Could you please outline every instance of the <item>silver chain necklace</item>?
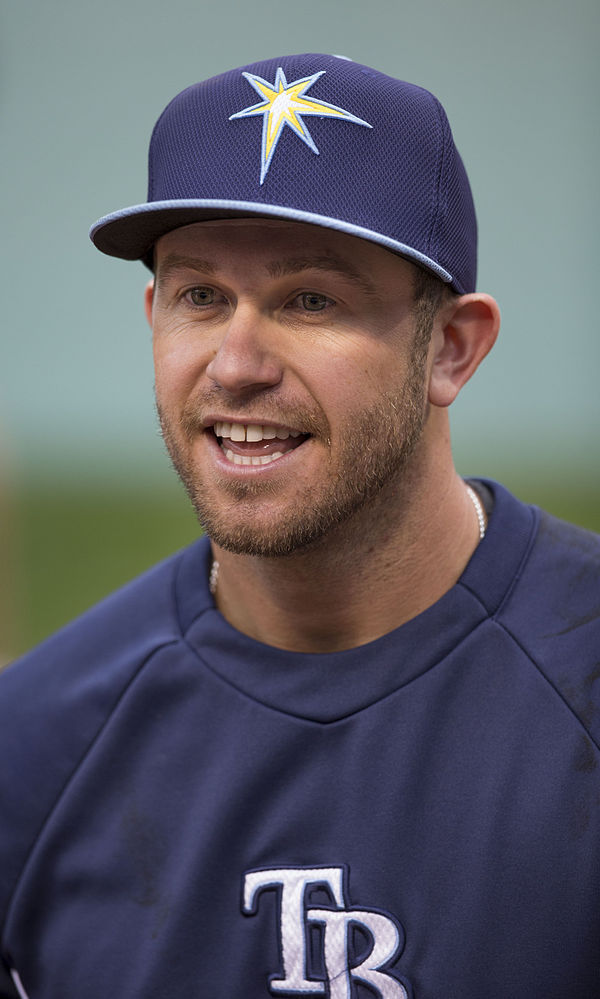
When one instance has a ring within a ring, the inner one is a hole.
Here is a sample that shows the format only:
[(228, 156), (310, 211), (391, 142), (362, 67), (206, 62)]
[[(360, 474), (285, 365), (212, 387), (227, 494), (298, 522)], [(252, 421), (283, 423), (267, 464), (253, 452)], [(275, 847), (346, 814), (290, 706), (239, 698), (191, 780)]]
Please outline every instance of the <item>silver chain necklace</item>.
[(219, 574), (220, 567), (220, 563), (214, 558), (210, 569), (209, 584), (209, 589), (210, 593), (214, 596), (216, 592)]
[(484, 509), (480, 499), (478, 495), (472, 487), (467, 483), (465, 483), (467, 492), (473, 504), (477, 516), (479, 527), (479, 536), (481, 541), (485, 537), (486, 529), (486, 521)]

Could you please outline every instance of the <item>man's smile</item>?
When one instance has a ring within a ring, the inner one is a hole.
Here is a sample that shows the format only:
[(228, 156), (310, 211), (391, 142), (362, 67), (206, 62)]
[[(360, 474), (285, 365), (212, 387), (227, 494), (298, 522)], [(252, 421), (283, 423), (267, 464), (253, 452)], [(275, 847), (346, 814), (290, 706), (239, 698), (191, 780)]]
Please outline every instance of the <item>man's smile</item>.
[(264, 466), (280, 459), (286, 454), (300, 446), (310, 436), (296, 429), (285, 427), (278, 427), (268, 424), (216, 421), (209, 429), (215, 436), (226, 459), (234, 465), (243, 465)]

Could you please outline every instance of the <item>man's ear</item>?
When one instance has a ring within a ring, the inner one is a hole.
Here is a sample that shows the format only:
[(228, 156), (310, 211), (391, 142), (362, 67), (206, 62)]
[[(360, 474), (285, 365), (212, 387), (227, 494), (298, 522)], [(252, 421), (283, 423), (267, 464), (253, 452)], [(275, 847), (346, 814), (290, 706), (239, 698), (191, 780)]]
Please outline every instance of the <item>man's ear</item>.
[(494, 344), (500, 327), (500, 312), (496, 301), (489, 295), (482, 293), (471, 293), (455, 299), (441, 309), (432, 339), (433, 356), (429, 387), (429, 402), (440, 407), (447, 407), (452, 403), (463, 386), (467, 382)]
[(154, 279), (152, 278), (146, 286), (144, 294), (144, 307), (147, 320), (152, 329), (152, 312), (154, 289)]

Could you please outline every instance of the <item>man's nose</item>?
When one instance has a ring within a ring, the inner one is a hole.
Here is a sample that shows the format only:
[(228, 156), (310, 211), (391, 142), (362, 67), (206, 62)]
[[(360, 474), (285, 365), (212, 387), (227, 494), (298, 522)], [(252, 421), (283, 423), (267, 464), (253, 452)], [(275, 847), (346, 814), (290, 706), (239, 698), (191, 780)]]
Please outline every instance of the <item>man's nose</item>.
[(273, 321), (253, 307), (238, 305), (222, 331), (222, 338), (214, 356), (207, 366), (206, 371), (208, 377), (225, 390), (231, 393), (241, 393), (249, 390), (272, 387), (280, 383), (283, 373), (275, 342), (276, 333)]

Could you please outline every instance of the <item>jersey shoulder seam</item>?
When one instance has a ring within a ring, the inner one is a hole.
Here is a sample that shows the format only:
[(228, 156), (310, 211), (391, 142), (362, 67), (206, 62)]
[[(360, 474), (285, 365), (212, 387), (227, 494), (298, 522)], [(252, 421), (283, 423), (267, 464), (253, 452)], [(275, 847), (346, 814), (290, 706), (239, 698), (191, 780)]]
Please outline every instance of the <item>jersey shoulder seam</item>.
[(600, 745), (581, 717), (569, 702), (555, 682), (547, 675), (542, 666), (524, 646), (512, 630), (505, 624), (494, 617), (494, 623), (505, 632), (508, 637), (513, 641), (536, 670), (545, 682), (562, 702), (576, 722), (593, 744), (596, 750), (600, 753)]

